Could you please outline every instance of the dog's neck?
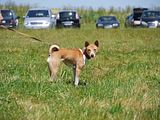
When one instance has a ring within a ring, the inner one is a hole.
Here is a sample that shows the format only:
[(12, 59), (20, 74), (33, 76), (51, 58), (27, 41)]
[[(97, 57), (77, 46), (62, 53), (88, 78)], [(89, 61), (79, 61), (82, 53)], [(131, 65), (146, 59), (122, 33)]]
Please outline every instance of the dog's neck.
[(91, 57), (87, 54), (86, 49), (83, 53), (87, 59), (91, 59)]
[(87, 54), (86, 49), (85, 47), (83, 50), (83, 56), (84, 54), (87, 59), (91, 59), (91, 57)]

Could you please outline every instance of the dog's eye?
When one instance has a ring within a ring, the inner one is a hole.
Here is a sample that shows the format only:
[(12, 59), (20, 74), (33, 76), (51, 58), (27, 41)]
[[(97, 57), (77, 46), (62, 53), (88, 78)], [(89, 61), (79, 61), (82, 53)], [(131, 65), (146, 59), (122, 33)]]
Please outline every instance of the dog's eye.
[(88, 49), (88, 53), (89, 52), (92, 50)]
[(94, 52), (96, 52), (96, 49), (94, 49)]

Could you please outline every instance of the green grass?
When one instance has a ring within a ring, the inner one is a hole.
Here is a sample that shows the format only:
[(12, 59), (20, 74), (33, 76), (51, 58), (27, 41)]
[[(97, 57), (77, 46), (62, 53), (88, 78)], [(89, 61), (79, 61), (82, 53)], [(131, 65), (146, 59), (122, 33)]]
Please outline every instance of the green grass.
[(0, 86), (0, 120), (26, 119), (29, 120), (51, 120), (56, 119), (60, 120), (64, 119), (75, 120), (122, 120), (160, 120), (160, 33), (160, 29), (128, 29), (96, 30), (94, 24), (89, 27), (82, 26), (82, 29), (36, 30), (26, 30), (20, 29), (20, 31), (42, 39), (43, 41), (51, 43), (57, 43), (60, 47), (75, 48), (83, 48), (84, 41), (94, 42), (96, 40), (100, 40), (100, 49), (95, 59), (87, 62), (87, 63), (80, 76), (81, 82), (88, 84), (75, 87), (71, 82), (73, 77), (71, 68), (69, 68), (62, 64), (59, 70), (56, 82), (52, 83), (49, 82), (49, 76), (47, 62), (46, 62), (48, 55), (48, 45), (26, 38), (15, 33), (3, 30), (0, 30)]

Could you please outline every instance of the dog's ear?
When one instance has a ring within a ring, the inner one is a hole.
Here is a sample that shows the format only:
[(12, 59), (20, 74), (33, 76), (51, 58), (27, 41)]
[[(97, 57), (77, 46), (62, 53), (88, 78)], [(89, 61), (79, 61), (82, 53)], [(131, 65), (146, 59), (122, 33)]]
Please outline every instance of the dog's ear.
[(97, 39), (94, 44), (98, 47), (99, 47), (99, 41)]
[(87, 41), (85, 41), (85, 46), (86, 48), (89, 44), (89, 42)]

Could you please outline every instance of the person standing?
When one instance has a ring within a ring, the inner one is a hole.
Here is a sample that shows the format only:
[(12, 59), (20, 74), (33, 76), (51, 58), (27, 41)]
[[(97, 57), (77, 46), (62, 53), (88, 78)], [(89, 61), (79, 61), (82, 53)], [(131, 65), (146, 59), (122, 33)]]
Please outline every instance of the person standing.
[(1, 11), (0, 12), (0, 23), (1, 21), (2, 19), (3, 21), (3, 17)]

